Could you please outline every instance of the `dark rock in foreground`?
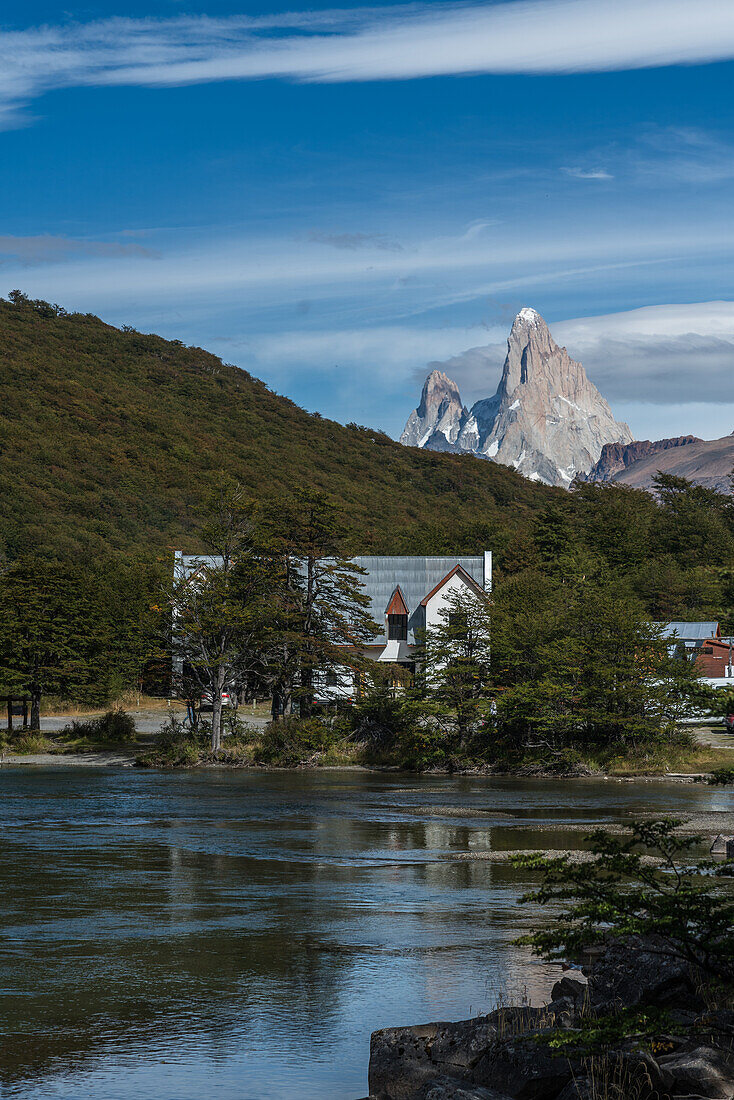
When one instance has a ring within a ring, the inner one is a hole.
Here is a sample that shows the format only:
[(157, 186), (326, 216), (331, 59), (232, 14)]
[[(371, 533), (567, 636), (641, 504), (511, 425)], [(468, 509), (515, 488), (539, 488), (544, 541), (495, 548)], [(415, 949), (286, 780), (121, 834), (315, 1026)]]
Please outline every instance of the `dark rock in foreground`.
[[(663, 941), (613, 941), (605, 953), (590, 967), (588, 984), (566, 976), (553, 987), (551, 1003), (541, 1008), (505, 1008), (470, 1020), (385, 1029), (372, 1034), (369, 1075), (370, 1100), (620, 1100), (626, 1096), (639, 1100), (734, 1100), (734, 1011), (705, 1009), (699, 983), (687, 964), (665, 956)], [(666, 1010), (671, 1032), (652, 1045), (654, 1054), (633, 1038), (620, 1038), (601, 1058), (575, 1042), (574, 1034), (583, 1025), (622, 1009)], [(566, 1032), (571, 1041), (561, 1052), (548, 1045), (545, 1040)]]

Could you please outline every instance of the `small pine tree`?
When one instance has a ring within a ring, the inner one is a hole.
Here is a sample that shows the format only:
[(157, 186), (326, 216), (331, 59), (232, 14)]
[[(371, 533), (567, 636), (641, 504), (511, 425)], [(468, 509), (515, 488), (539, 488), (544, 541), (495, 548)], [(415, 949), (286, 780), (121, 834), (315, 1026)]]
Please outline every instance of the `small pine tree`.
[(464, 590), (449, 593), (439, 613), (439, 623), (427, 631), (419, 657), (426, 693), (432, 703), (434, 716), (441, 715), (455, 733), (454, 740), (457, 749), (465, 749), (469, 740), (478, 732), (493, 708), (491, 696), (490, 627), (490, 598), (483, 593)]

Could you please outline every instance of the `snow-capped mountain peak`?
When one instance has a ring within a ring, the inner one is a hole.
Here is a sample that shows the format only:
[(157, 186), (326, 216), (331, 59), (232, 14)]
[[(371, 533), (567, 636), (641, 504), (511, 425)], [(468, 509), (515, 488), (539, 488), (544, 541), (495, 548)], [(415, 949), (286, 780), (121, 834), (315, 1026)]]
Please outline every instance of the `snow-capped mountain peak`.
[(462, 404), (458, 388), (454, 382), (441, 370), (433, 370), (427, 377), (424, 384), (419, 405), (412, 413), (399, 441), (406, 445), (442, 450), (451, 447), (456, 441), (468, 415)]
[(525, 306), (516, 316), (509, 335), (507, 355), (495, 396), (477, 401), (469, 413), (462, 404), (457, 385), (443, 372), (435, 369), (427, 378), (419, 406), (411, 415), (400, 441), (408, 445), (472, 453), (513, 467), (525, 476), (567, 488), (576, 475), (587, 473), (597, 461), (605, 444), (633, 440), (627, 424), (616, 421), (606, 401), (587, 377), (584, 368), (555, 343), (544, 319), (533, 309)]

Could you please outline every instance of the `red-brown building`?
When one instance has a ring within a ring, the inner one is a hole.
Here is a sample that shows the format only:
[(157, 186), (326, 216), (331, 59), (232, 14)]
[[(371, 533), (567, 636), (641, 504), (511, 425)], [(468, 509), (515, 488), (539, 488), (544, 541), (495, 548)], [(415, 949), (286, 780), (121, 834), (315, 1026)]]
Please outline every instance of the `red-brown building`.
[(732, 676), (733, 653), (734, 647), (730, 639), (713, 637), (702, 641), (701, 645), (695, 650), (695, 662), (700, 674), (708, 679), (715, 678), (724, 678)]

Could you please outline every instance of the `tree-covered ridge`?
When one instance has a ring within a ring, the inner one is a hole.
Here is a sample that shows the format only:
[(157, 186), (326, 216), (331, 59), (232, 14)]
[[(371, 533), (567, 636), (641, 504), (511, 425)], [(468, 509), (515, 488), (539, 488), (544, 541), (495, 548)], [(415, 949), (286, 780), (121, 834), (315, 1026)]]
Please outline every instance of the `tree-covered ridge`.
[[(368, 428), (346, 427), (307, 413), (244, 372), (195, 347), (106, 325), (93, 315), (72, 314), (14, 293), (9, 301), (0, 300), (0, 559), (9, 562), (41, 557), (66, 559), (82, 569), (103, 560), (117, 577), (124, 562), (157, 563), (162, 575), (171, 574), (170, 550), (202, 551), (200, 532), (209, 495), (223, 473), (235, 479), (256, 502), (287, 499), (296, 487), (325, 493), (340, 510), (345, 533), (340, 553), (464, 554), (493, 550), (497, 596), (517, 618), (517, 635), (547, 641), (579, 586), (633, 600), (654, 620), (721, 620), (723, 633), (734, 633), (734, 508), (732, 497), (668, 476), (660, 479), (658, 496), (615, 484), (578, 484), (569, 492), (528, 481), (508, 467), (475, 458), (409, 449)], [(547, 603), (547, 617), (537, 613)]]
[(553, 491), (523, 479), (511, 469), (486, 462), (407, 449), (376, 430), (339, 424), (308, 413), (245, 372), (203, 350), (131, 330), (119, 330), (88, 314), (72, 314), (13, 292), (10, 302), (0, 299), (0, 551), (10, 560), (39, 549), (61, 556), (117, 552), (149, 555), (172, 546), (198, 551), (196, 531), (203, 514), (203, 501), (222, 470), (235, 478), (255, 497), (280, 495), (298, 485), (326, 492), (343, 506), (353, 552), (442, 552), (506, 546), (531, 512), (552, 499)]
[[(652, 620), (720, 620), (723, 634), (734, 634), (734, 501), (731, 496), (667, 475), (657, 477), (657, 495), (612, 484), (579, 484), (540, 509), (515, 545), (515, 557), (506, 556), (502, 573), (518, 589), (515, 597), (506, 586), (507, 598), (519, 608), (525, 598), (529, 616), (520, 617), (526, 628), (542, 603), (544, 593), (552, 590), (562, 605), (567, 603), (568, 594), (581, 588), (636, 600)], [(552, 610), (545, 622), (553, 624), (555, 614)]]

